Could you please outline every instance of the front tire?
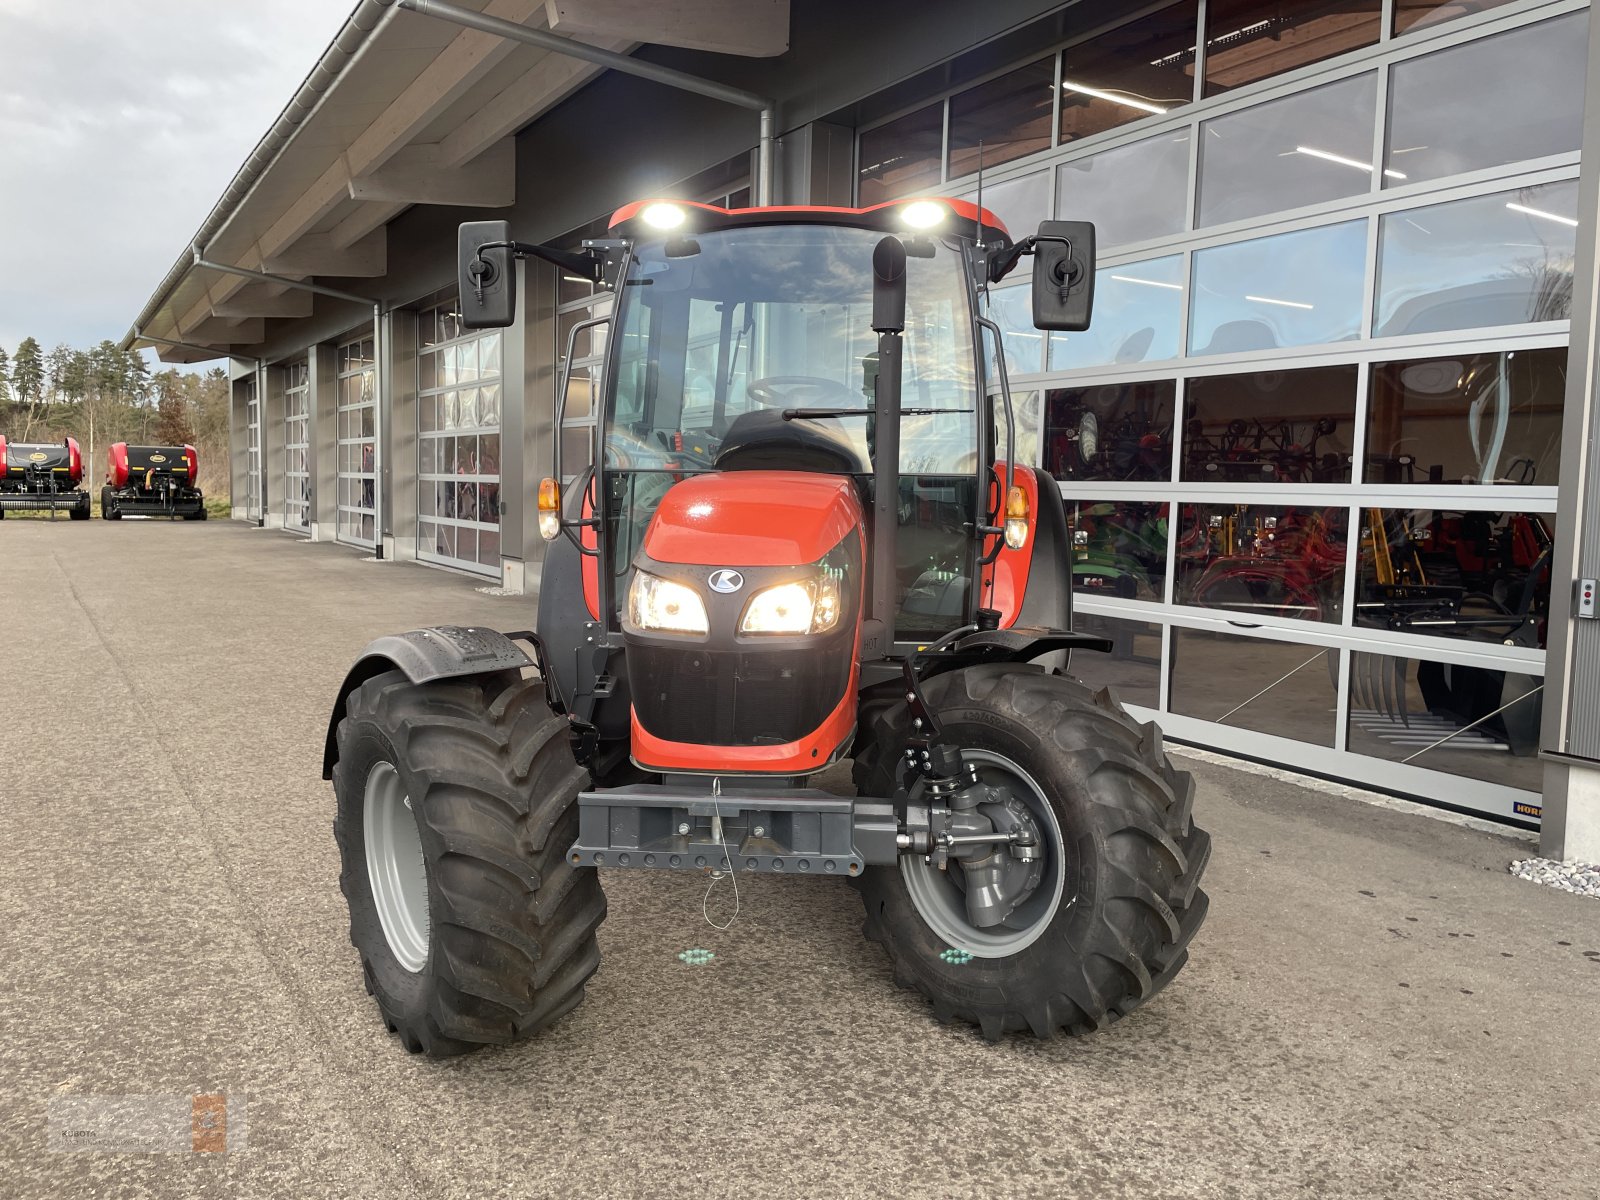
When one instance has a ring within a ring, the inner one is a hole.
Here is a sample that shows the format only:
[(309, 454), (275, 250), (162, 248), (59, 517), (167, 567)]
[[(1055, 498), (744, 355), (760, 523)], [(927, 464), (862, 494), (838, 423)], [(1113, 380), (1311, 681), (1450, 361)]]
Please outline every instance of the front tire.
[[(926, 995), (940, 1019), (972, 1022), (990, 1039), (1024, 1029), (1046, 1039), (1062, 1029), (1076, 1036), (1103, 1027), (1148, 1001), (1180, 971), (1209, 905), (1198, 884), (1210, 853), (1210, 837), (1192, 823), (1193, 779), (1170, 766), (1156, 726), (1133, 722), (1107, 690), (1094, 694), (1077, 680), (1025, 664), (992, 664), (936, 676), (923, 691), (951, 740), (984, 772), (998, 771), (1035, 790), (1048, 851), (1036, 926), (1022, 934), (994, 936), (972, 929), (963, 938), (958, 905), (938, 900), (939, 874), (918, 855), (903, 856), (900, 867), (868, 870), (859, 882), (866, 908), (865, 933), (887, 950), (898, 983)], [(905, 783), (903, 749), (911, 731), (903, 705), (878, 712), (855, 763), (855, 782), (862, 795), (893, 796)], [(1053, 903), (1046, 886), (1060, 886)]]
[(367, 989), (408, 1051), (442, 1058), (528, 1037), (576, 1007), (600, 961), (596, 933), (607, 912), (597, 873), (569, 865), (564, 854), (577, 836), (576, 798), (587, 778), (573, 758), (566, 722), (549, 708), (542, 683), (503, 673), (413, 684), (398, 670), (371, 678), (352, 694), (337, 732), (339, 756), (333, 775), (337, 804), (334, 831), (342, 859), (341, 888), (349, 902), (351, 939), (360, 953)]

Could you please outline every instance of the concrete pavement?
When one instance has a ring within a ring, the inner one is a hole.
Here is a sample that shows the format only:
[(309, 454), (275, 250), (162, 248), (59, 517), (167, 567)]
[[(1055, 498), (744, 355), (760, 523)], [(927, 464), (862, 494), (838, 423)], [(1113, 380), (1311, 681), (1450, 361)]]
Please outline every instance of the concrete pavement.
[[(1201, 762), (1197, 819), (1213, 833), (1212, 911), (1185, 973), (1152, 1004), (1089, 1040), (987, 1044), (969, 1029), (938, 1026), (918, 997), (895, 989), (881, 953), (861, 939), (859, 900), (840, 881), (742, 878), (740, 919), (723, 934), (702, 919), (703, 883), (683, 876), (608, 873), (602, 966), (579, 1010), (530, 1043), (439, 1064), (405, 1055), (363, 991), (337, 884), (330, 787), (318, 775), (326, 710), (343, 670), (372, 635), (432, 622), (527, 626), (531, 602), (477, 593), (473, 580), (232, 524), (16, 522), (0, 525), (0, 816), (0, 1192), (8, 1196), (764, 1196), (1351, 1197), (1600, 1196), (1600, 904), (1511, 879), (1505, 865), (1527, 845)], [(214, 1092), (245, 1098), (249, 1144), (233, 1154), (53, 1152), (46, 1114), (56, 1096)], [(687, 967), (676, 956), (691, 946), (716, 952), (709, 966)], [(727, 915), (725, 882), (710, 898), (713, 916)]]

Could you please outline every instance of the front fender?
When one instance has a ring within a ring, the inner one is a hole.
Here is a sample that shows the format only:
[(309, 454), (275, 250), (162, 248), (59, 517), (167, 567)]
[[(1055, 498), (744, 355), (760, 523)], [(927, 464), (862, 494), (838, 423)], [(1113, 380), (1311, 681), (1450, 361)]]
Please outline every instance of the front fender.
[(368, 644), (343, 680), (326, 729), (322, 776), (329, 780), (338, 757), (336, 731), (345, 714), (348, 697), (367, 680), (392, 670), (401, 670), (413, 685), (440, 679), (517, 670), (536, 665), (505, 633), (476, 627), (441, 626), (381, 637)]

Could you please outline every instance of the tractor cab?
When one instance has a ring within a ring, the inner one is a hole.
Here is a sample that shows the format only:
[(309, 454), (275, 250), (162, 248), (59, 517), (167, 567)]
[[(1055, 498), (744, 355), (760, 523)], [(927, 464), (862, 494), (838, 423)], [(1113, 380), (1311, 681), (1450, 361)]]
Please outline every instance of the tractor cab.
[[(694, 753), (638, 754), (650, 720), (642, 711), (622, 723), (622, 694), (650, 709), (643, 662), (688, 655), (704, 674), (721, 650), (736, 655), (720, 704), (741, 710), (734, 684), (821, 630), (761, 627), (741, 608), (729, 629), (713, 628), (704, 586), (677, 576), (727, 567), (749, 581), (765, 567), (795, 605), (815, 604), (822, 560), (800, 560), (795, 520), (815, 520), (842, 531), (823, 551), (853, 564), (836, 583), (846, 645), (828, 659), (849, 666), (791, 721), (756, 721), (755, 742), (791, 748), (747, 769), (817, 769), (848, 750), (855, 706), (841, 704), (846, 692), (892, 681), (906, 655), (961, 628), (1038, 627), (1062, 638), (1071, 625), (1064, 524), (1058, 493), (1043, 473), (1014, 463), (1011, 406), (998, 329), (983, 315), (987, 288), (1032, 254), (1040, 328), (1085, 329), (1092, 301), (1093, 226), (1049, 221), (1036, 234), (1016, 242), (992, 214), (967, 201), (918, 199), (863, 208), (728, 209), (662, 200), (633, 203), (615, 213), (608, 234), (573, 254), (511, 243), (505, 223), (463, 225), (459, 241), (465, 323), (505, 324), (515, 304), (512, 256), (547, 257), (616, 291), (614, 314), (573, 328), (571, 338), (607, 325), (602, 421), (585, 463), (564, 462), (562, 438), (539, 498), (541, 532), (550, 540), (541, 592), (539, 632), (559, 644), (589, 621), (599, 634), (572, 663), (557, 651), (553, 682), (601, 743), (622, 744), (641, 769), (704, 767)], [(803, 517), (788, 506), (818, 487), (811, 474), (839, 480), (828, 512)], [(650, 531), (697, 558), (665, 564), (650, 557)], [(675, 490), (714, 474), (726, 482), (694, 486), (694, 504), (664, 504)], [(589, 645), (633, 653), (626, 661), (585, 661)], [(826, 747), (804, 740), (837, 712)], [(1030, 604), (1028, 578), (1035, 556), (1042, 560)], [(558, 428), (566, 411), (564, 381), (556, 402)], [(662, 699), (658, 728), (679, 705)], [(719, 730), (713, 744), (728, 747), (731, 727)], [(693, 552), (682, 548), (691, 531), (701, 536)], [(799, 625), (799, 608), (790, 606), (782, 619)]]

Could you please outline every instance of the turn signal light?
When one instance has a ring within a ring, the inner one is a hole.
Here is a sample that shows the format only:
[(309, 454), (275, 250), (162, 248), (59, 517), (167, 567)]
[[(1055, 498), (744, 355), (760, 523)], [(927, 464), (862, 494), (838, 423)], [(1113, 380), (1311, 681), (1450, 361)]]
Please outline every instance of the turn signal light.
[(1004, 536), (1007, 547), (1014, 550), (1021, 550), (1027, 543), (1030, 511), (1027, 496), (1022, 488), (1014, 486), (1008, 490), (1004, 526)]
[(559, 486), (554, 478), (546, 477), (539, 484), (537, 498), (538, 526), (541, 537), (548, 542), (559, 536), (561, 527)]

